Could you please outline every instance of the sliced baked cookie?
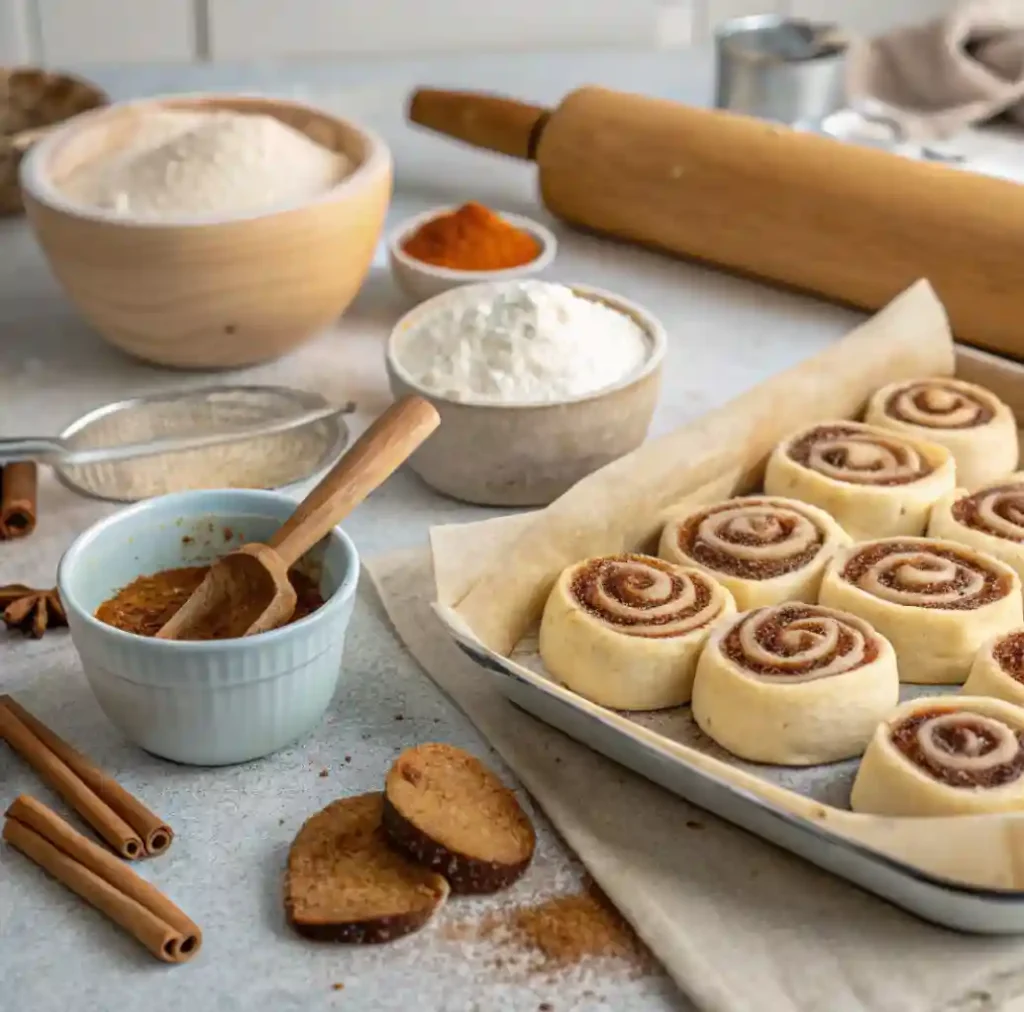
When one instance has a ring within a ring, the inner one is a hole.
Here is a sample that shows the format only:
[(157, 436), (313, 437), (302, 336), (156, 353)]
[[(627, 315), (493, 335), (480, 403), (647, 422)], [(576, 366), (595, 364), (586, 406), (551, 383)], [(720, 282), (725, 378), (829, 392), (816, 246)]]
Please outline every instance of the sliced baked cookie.
[(440, 875), (412, 862), (391, 847), (381, 827), (383, 794), (373, 793), (340, 799), (308, 819), (297, 834), (289, 853), (285, 884), (285, 910), (288, 921), (300, 934), (315, 939), (351, 943), (379, 943), (393, 940), (422, 928), (448, 897), (449, 885)]
[(535, 831), (513, 793), (474, 756), (448, 744), (425, 744), (406, 750), (397, 758), (386, 779), (383, 826), (392, 844), (415, 860), (445, 876), (454, 893), (491, 893), (510, 885), (524, 873), (534, 855)]

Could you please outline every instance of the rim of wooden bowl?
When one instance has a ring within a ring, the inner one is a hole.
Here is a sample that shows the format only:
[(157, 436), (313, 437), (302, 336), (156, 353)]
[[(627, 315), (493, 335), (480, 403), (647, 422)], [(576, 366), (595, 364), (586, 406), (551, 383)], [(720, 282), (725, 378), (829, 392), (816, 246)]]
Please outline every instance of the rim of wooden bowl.
[[(84, 113), (35, 144), (27, 153), (21, 164), (21, 185), (26, 194), (38, 203), (71, 217), (130, 228), (184, 228), (234, 224), (273, 217), (333, 201), (342, 195), (352, 195), (383, 172), (391, 172), (392, 160), (388, 146), (379, 135), (358, 123), (311, 104), (270, 96), (236, 93), (204, 93), (170, 94), (118, 102)], [(297, 114), (326, 119), (360, 136), (366, 147), (366, 155), (352, 172), (329, 189), (315, 196), (240, 213), (213, 213), (156, 218), (126, 216), (111, 210), (82, 205), (68, 199), (50, 179), (47, 169), (52, 158), (75, 136), (100, 124), (104, 119), (157, 109), (194, 110), (204, 108), (244, 111), (248, 106), (254, 111), (272, 115), (274, 109), (288, 109)]]

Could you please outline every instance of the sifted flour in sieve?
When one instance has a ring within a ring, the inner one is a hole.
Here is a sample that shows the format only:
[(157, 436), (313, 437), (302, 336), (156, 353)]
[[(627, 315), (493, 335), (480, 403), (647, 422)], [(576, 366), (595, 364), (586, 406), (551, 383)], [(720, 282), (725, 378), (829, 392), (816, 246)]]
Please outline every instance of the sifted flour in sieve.
[(484, 400), (499, 403), (552, 403), (590, 394), (613, 385), (637, 372), (648, 357), (648, 342), (642, 328), (628, 316), (604, 304), (577, 295), (567, 286), (532, 280), (487, 287), (457, 289), (394, 349), (398, 361), (419, 384), (442, 396), (461, 401)]
[(351, 162), (345, 155), (326, 148), (274, 117), (221, 111), (201, 112), (168, 109), (145, 113), (127, 145), (79, 166), (58, 184), (68, 198), (78, 203), (127, 215), (161, 218), (200, 214), (239, 214), (312, 197), (329, 190), (351, 172)]

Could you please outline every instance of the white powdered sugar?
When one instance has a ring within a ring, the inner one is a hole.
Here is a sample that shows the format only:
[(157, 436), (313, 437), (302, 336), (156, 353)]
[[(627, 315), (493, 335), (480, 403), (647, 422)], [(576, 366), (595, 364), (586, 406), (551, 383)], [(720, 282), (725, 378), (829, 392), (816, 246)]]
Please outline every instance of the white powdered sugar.
[(243, 114), (226, 111), (202, 112), (168, 109), (146, 113), (125, 146), (106, 153), (74, 169), (58, 186), (74, 202), (122, 214), (161, 219), (208, 214), (241, 214), (306, 199), (327, 191), (351, 172), (351, 162), (345, 155), (326, 148), (272, 116)]
[(649, 355), (648, 341), (642, 328), (630, 317), (602, 303), (577, 295), (567, 286), (532, 280), (503, 284), (496, 288), (458, 289), (396, 347), (396, 359), (418, 384), (437, 394), (458, 401), (481, 400), (497, 403), (552, 403), (587, 395), (616, 384), (640, 370)]

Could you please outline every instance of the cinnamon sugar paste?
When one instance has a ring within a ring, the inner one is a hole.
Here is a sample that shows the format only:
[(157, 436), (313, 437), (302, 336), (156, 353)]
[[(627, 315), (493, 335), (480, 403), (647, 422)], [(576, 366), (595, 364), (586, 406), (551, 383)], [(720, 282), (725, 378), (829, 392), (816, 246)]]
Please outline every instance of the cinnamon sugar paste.
[[(700, 564), (712, 570), (751, 580), (767, 580), (793, 572), (807, 565), (817, 557), (824, 542), (824, 533), (818, 528), (816, 540), (803, 551), (778, 558), (744, 559), (709, 544), (700, 537), (700, 529), (705, 520), (736, 506), (731, 499), (693, 515), (680, 530), (678, 539), (679, 547)], [(773, 543), (784, 544), (792, 535), (797, 522), (784, 508), (777, 516), (779, 532)], [(763, 539), (751, 535), (745, 536), (731, 531), (727, 540), (739, 546), (763, 547), (766, 543)], [(764, 499), (765, 505), (771, 505), (770, 500)]]
[(995, 647), (993, 653), (996, 661), (1005, 673), (1015, 680), (1024, 683), (1024, 632), (1015, 632), (1004, 637)]
[[(1024, 771), (1024, 750), (1020, 743), (1021, 733), (1016, 733), (1018, 744), (1017, 753), (1011, 761), (995, 766), (972, 770), (940, 765), (930, 760), (919, 743), (918, 732), (922, 725), (935, 718), (945, 716), (950, 710), (937, 708), (915, 714), (894, 728), (891, 734), (893, 745), (911, 762), (936, 780), (949, 786), (962, 788), (997, 787), (1018, 779)], [(988, 727), (981, 720), (972, 720), (971, 712), (961, 711), (959, 715), (962, 719), (957, 727), (932, 731), (937, 745), (953, 757), (963, 752), (963, 737), (969, 731), (974, 740), (981, 742), (983, 755), (996, 747), (997, 743)]]
[[(138, 577), (98, 607), (95, 617), (106, 624), (133, 634), (152, 638), (182, 606), (204, 579), (210, 567), (205, 565), (176, 568)], [(306, 617), (323, 605), (324, 601), (318, 586), (310, 577), (294, 569), (288, 575), (297, 596), (296, 608), (287, 625)], [(216, 628), (211, 628), (211, 635), (197, 638), (217, 639)]]
[[(838, 656), (845, 656), (857, 648), (859, 630), (839, 625), (838, 641), (833, 653), (799, 667), (764, 664), (746, 655), (741, 636), (742, 622), (737, 622), (722, 641), (722, 651), (729, 660), (746, 670), (765, 675), (799, 677), (827, 665)], [(800, 638), (788, 641), (781, 635), (794, 622), (810, 620), (830, 621), (830, 616), (824, 615), (814, 606), (806, 606), (796, 603), (778, 609), (769, 619), (760, 621), (757, 638), (763, 648), (773, 654), (785, 658), (797, 655), (812, 646), (812, 634), (808, 631)], [(873, 663), (878, 657), (878, 642), (873, 638), (865, 638), (863, 656), (857, 668)]]
[[(914, 588), (923, 598), (914, 606), (942, 610), (973, 610), (1004, 597), (1011, 591), (1011, 580), (1003, 574), (984, 567), (983, 563), (969, 555), (949, 548), (933, 546), (923, 547), (919, 544), (894, 541), (871, 545), (855, 552), (843, 567), (842, 576), (846, 581), (855, 584), (874, 566), (892, 554), (907, 553), (949, 561), (957, 565), (958, 569), (954, 587), (958, 590), (965, 589), (968, 582), (967, 571), (980, 573), (985, 583), (980, 592), (969, 598), (962, 598), (956, 602), (927, 600), (927, 595), (941, 593), (951, 589), (949, 584), (938, 580), (933, 584), (922, 584)], [(894, 570), (880, 574), (880, 582), (893, 587), (899, 576)]]

